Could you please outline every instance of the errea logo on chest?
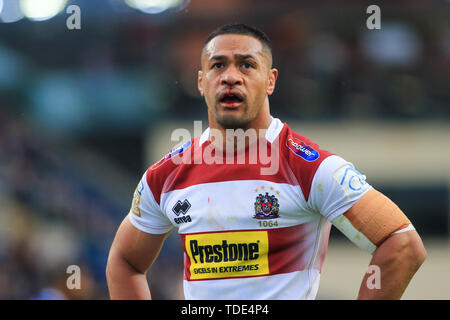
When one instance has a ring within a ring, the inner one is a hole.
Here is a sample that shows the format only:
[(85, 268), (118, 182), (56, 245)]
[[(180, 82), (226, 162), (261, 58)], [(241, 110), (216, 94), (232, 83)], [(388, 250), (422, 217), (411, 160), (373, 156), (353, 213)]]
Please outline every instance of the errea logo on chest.
[(190, 215), (186, 215), (186, 213), (190, 210), (191, 206), (190, 202), (186, 199), (183, 201), (178, 200), (174, 206), (173, 206), (172, 210), (175, 214), (178, 217), (174, 218), (174, 222), (178, 224), (190, 222), (192, 221)]

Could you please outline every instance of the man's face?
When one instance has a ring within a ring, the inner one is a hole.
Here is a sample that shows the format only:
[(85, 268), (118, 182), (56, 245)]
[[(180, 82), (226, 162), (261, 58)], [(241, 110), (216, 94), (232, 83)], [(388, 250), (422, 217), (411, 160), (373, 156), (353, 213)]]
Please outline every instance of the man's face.
[(277, 75), (277, 69), (271, 69), (271, 56), (269, 52), (260, 41), (250, 36), (234, 34), (227, 34), (217, 36), (211, 40), (203, 51), (202, 60), (202, 69), (198, 75), (198, 87), (200, 92), (205, 98), (208, 110), (215, 122), (225, 129), (248, 128), (251, 123), (258, 115), (265, 103), (268, 95), (273, 92)]

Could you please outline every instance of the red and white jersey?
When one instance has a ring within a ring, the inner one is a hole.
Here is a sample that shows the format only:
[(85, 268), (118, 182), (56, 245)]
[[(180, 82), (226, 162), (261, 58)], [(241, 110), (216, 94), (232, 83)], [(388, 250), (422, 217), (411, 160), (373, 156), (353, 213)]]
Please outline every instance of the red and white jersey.
[(175, 155), (184, 154), (192, 157), (205, 151), (211, 143), (209, 139), (209, 129), (180, 148), (174, 150), (147, 170), (137, 188), (129, 217), (133, 225), (141, 231), (156, 234), (166, 233), (176, 226), (181, 237), (184, 251), (184, 293), (186, 299), (314, 299), (318, 290), (321, 269), (327, 250), (331, 221), (344, 213), (364, 195), (371, 187), (353, 165), (342, 158), (320, 148), (305, 137), (293, 131), (278, 119), (273, 118), (265, 136), (267, 146), (275, 145), (279, 166), (275, 174), (261, 175), (261, 167), (268, 166), (259, 162), (251, 164), (223, 163), (189, 163), (169, 161)]

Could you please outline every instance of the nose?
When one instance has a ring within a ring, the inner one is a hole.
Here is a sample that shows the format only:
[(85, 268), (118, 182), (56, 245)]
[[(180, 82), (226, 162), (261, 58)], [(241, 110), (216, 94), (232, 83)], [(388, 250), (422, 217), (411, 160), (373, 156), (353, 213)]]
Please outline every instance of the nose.
[(225, 72), (222, 73), (221, 82), (222, 85), (230, 86), (231, 87), (237, 85), (241, 85), (243, 82), (242, 78), (239, 71), (235, 66), (231, 65), (230, 65)]

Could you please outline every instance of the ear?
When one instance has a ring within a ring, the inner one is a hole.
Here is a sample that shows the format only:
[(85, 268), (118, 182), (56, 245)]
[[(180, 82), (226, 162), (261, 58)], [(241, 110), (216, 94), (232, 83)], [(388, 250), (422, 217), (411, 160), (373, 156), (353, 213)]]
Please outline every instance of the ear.
[(266, 91), (267, 95), (271, 95), (274, 91), (275, 89), (275, 85), (278, 75), (278, 71), (276, 68), (272, 68), (269, 72), (269, 79), (268, 86)]
[(202, 83), (203, 77), (203, 73), (200, 69), (198, 72), (198, 89), (202, 97), (203, 95), (204, 97), (204, 93)]

